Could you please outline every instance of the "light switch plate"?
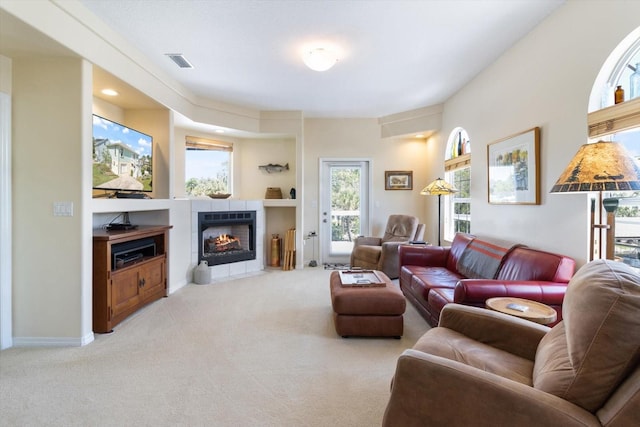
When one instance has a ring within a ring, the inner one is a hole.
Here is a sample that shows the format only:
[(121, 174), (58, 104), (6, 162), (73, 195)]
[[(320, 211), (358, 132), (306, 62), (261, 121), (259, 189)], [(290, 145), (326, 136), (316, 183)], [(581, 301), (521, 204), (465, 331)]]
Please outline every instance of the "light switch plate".
[(73, 216), (73, 202), (54, 202), (53, 205), (53, 215), (56, 216)]

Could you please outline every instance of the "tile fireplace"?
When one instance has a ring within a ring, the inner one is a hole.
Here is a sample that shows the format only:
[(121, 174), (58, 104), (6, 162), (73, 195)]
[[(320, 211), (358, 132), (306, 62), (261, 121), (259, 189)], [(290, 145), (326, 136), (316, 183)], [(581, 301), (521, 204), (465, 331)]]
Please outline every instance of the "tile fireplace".
[(223, 212), (198, 212), (199, 246), (198, 261), (206, 260), (210, 266), (231, 263), (256, 259), (256, 211), (227, 211)]
[[(208, 262), (212, 280), (223, 279), (233, 276), (262, 271), (264, 267), (265, 257), (264, 253), (265, 241), (265, 212), (262, 200), (239, 200), (235, 199), (217, 200), (193, 199), (191, 203), (191, 267), (195, 268), (203, 258)], [(226, 223), (220, 223), (220, 219)]]

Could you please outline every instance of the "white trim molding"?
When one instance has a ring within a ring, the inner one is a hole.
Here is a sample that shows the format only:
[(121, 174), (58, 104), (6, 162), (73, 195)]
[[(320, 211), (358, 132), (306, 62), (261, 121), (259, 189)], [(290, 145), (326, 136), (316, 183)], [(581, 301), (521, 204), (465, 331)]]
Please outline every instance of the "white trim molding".
[(11, 226), (12, 222), (11, 215), (12, 206), (11, 161), (11, 95), (0, 91), (0, 350), (13, 347), (12, 330), (12, 233)]
[(76, 338), (72, 337), (14, 337), (13, 340), (14, 347), (79, 347), (87, 345), (94, 341), (94, 334), (90, 333), (85, 336)]

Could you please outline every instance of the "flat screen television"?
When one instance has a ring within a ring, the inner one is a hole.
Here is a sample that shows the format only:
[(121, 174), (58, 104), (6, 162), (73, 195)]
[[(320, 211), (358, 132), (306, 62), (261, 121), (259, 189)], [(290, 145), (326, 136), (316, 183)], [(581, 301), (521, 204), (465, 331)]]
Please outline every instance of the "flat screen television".
[[(104, 196), (128, 197), (143, 192), (151, 192), (153, 188), (153, 140), (152, 136), (94, 114), (93, 123), (93, 190), (105, 190)], [(94, 191), (94, 196), (100, 196), (100, 192)]]

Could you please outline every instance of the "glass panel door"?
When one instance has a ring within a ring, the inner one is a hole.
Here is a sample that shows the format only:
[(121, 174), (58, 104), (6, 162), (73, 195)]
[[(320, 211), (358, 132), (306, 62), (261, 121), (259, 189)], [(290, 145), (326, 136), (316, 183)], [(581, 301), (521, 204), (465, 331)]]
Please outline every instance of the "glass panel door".
[(353, 245), (353, 241), (358, 235), (368, 234), (369, 226), (368, 216), (369, 196), (369, 161), (330, 160), (322, 163), (321, 203), (320, 217), (321, 225), (321, 234), (322, 262), (326, 264), (348, 264)]

